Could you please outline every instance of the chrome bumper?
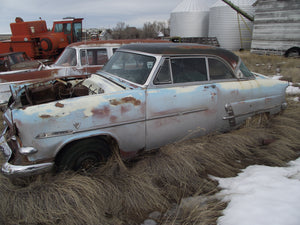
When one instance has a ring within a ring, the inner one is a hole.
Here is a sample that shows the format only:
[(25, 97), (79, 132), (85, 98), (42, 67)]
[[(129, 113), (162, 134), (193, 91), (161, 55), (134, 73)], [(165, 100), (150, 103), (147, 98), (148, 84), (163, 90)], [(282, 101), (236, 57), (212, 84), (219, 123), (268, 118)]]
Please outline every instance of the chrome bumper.
[(39, 164), (25, 165), (13, 165), (8, 162), (11, 157), (12, 153), (12, 151), (8, 145), (3, 135), (6, 129), (5, 128), (3, 133), (0, 137), (0, 151), (3, 153), (5, 160), (4, 164), (2, 166), (2, 173), (6, 176), (10, 178), (19, 177), (29, 176), (38, 174), (51, 171), (54, 165), (54, 162), (43, 163)]

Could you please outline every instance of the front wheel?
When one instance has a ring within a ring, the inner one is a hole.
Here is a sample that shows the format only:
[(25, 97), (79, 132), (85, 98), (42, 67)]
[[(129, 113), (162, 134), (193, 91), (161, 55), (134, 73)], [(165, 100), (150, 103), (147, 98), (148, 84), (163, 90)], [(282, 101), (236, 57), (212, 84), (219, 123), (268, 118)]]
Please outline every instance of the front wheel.
[(93, 138), (75, 142), (75, 143), (68, 146), (66, 150), (60, 155), (56, 161), (58, 171), (66, 170), (81, 171), (88, 171), (98, 166), (102, 163), (106, 162), (108, 158), (111, 154), (110, 146), (105, 141), (101, 139), (97, 139)]

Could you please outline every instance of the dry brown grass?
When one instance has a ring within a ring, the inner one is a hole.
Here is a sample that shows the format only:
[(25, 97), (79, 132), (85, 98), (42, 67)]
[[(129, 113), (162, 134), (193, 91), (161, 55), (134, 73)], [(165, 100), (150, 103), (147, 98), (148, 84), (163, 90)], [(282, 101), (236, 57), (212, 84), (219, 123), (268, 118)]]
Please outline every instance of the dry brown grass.
[(235, 176), (241, 169), (253, 164), (260, 164), (274, 166), (285, 166), (287, 161), (299, 157), (300, 143), (300, 104), (291, 101), (287, 110), (281, 115), (270, 118), (263, 116), (256, 117), (247, 122), (245, 126), (238, 130), (222, 134), (214, 134), (166, 146), (154, 153), (145, 155), (132, 162), (121, 162), (118, 157), (112, 158), (107, 164), (91, 174), (85, 175), (73, 173), (62, 173), (54, 176), (50, 174), (39, 176), (26, 186), (21, 187), (13, 185), (7, 178), (0, 174), (0, 224), (97, 224), (114, 225), (141, 224), (151, 212), (156, 211), (161, 214), (155, 220), (160, 224), (166, 225), (173, 224), (215, 224), (226, 204), (214, 198), (214, 194), (219, 191), (217, 182), (210, 179), (208, 175), (220, 177), (228, 177)]
[[(26, 187), (13, 186), (8, 179), (0, 175), (0, 221), (4, 224), (120, 224), (141, 224), (143, 220), (147, 218), (149, 213), (155, 211), (162, 212), (161, 216), (157, 219), (160, 224), (215, 224), (226, 204), (214, 198), (214, 194), (218, 191), (217, 182), (209, 179), (208, 175), (223, 177), (235, 176), (241, 169), (252, 164), (261, 164), (275, 166), (284, 166), (286, 162), (299, 157), (300, 143), (300, 122), (299, 118), (300, 108), (299, 103), (291, 102), (289, 108), (281, 115), (269, 119), (263, 118), (255, 118), (243, 128), (224, 134), (215, 134), (186, 141), (166, 146), (156, 153), (146, 155), (126, 166), (117, 158), (113, 158), (107, 164), (90, 175), (84, 175), (72, 173), (64, 173), (54, 176), (49, 174), (40, 176)], [(263, 145), (263, 140), (271, 140), (268, 145)], [(187, 198), (192, 196), (196, 198)]]
[(258, 55), (252, 54), (251, 55), (249, 51), (244, 51), (240, 52), (235, 52), (236, 54), (240, 56), (245, 64), (251, 71), (259, 73), (266, 75), (275, 75), (279, 72), (284, 78), (285, 79), (295, 83), (299, 83), (300, 81), (300, 58), (287, 58), (282, 56), (268, 55)]

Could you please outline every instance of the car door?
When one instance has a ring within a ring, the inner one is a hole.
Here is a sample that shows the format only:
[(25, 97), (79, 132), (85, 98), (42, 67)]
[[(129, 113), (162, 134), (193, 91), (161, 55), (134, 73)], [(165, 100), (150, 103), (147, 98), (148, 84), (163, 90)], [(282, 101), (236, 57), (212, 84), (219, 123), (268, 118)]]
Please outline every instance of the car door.
[(146, 149), (152, 149), (160, 147), (166, 144), (201, 135), (216, 129), (217, 104), (218, 100), (216, 86), (208, 81), (206, 59), (203, 57), (180, 57), (178, 58), (165, 58), (153, 81), (153, 85), (147, 89), (146, 102)]
[(262, 91), (257, 82), (252, 75), (245, 79), (237, 78), (233, 71), (231, 69), (225, 62), (218, 58), (208, 58), (209, 75), (209, 79), (215, 83), (218, 91), (219, 100), (218, 109), (218, 118), (223, 118), (223, 120), (220, 124), (220, 129), (225, 130), (232, 128), (242, 123), (246, 119), (250, 116), (254, 114), (262, 108), (265, 103), (265, 99), (260, 96), (262, 96), (261, 91)]

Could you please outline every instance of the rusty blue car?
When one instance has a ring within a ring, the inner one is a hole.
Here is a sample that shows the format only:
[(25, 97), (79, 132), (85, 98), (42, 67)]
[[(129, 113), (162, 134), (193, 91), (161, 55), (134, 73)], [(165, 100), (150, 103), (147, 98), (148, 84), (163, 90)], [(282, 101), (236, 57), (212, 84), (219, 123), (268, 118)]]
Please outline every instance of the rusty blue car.
[(221, 48), (196, 44), (172, 43), (139, 43), (121, 46), (110, 59), (101, 71), (96, 74), (61, 78), (11, 86), (12, 95), (7, 110), (3, 116), (6, 126), (1, 136), (1, 149), (6, 159), (2, 167), (2, 172), (9, 177), (26, 176), (57, 170), (86, 170), (106, 161), (115, 151), (124, 159), (133, 157), (145, 151), (157, 149), (168, 144), (218, 131), (223, 132), (239, 127), (247, 119), (258, 114), (277, 114), (287, 106), (285, 93), (288, 83), (284, 81), (274, 80), (262, 75), (250, 72), (239, 57), (233, 53)]

